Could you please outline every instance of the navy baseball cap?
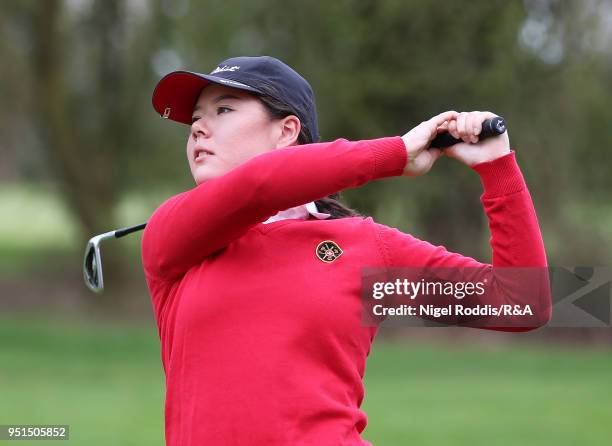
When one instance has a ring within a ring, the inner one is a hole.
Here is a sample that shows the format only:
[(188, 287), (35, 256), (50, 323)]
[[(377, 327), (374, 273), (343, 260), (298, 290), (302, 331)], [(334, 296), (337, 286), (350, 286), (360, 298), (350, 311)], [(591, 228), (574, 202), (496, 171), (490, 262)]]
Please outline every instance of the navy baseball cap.
[[(291, 108), (295, 114), (310, 131), (313, 142), (319, 142), (319, 136), (315, 100), (313, 91), (309, 83), (293, 69), (278, 59), (268, 56), (244, 56), (223, 60), (209, 75), (190, 71), (175, 71), (168, 74), (159, 81), (153, 93), (152, 100), (154, 109), (164, 118), (191, 125), (193, 109), (201, 91), (206, 85), (213, 83), (247, 91), (257, 94), (268, 94)], [(261, 88), (266, 88), (265, 93)]]

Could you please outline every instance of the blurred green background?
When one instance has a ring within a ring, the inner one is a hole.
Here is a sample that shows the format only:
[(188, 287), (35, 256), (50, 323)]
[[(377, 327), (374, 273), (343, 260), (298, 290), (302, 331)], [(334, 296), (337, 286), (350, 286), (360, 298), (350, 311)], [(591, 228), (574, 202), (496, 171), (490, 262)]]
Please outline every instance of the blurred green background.
[[(612, 125), (612, 2), (604, 0), (479, 0), (441, 3), (422, 0), (245, 1), (145, 0), (4, 0), (0, 1), (0, 98), (0, 392), (0, 424), (71, 424), (73, 444), (163, 444), (164, 377), (159, 356), (159, 341), (140, 261), (140, 233), (103, 245), (106, 293), (96, 296), (83, 285), (81, 265), (85, 242), (95, 234), (144, 222), (164, 199), (193, 186), (184, 151), (187, 128), (157, 117), (149, 100), (156, 82), (167, 72), (182, 68), (209, 73), (220, 60), (239, 55), (271, 54), (294, 67), (310, 81), (316, 93), (322, 139), (366, 139), (404, 133), (423, 120), (445, 110), (489, 110), (507, 118), (511, 143), (533, 197), (551, 265), (610, 265), (612, 257), (612, 174)], [(407, 444), (610, 444), (611, 434), (611, 330), (546, 328), (520, 335), (454, 328), (382, 329), (368, 363), (364, 409), (370, 417), (364, 437), (377, 445)], [(393, 178), (342, 193), (344, 201), (380, 222), (482, 261), (490, 261), (489, 232), (480, 201), (481, 187), (477, 174), (451, 160), (442, 158), (428, 175), (417, 179)]]

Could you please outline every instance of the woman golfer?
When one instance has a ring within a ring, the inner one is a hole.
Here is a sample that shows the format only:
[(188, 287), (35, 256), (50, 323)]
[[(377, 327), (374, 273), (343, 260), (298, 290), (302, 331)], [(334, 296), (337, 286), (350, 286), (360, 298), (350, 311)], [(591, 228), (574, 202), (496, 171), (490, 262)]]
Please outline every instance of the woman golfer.
[[(161, 341), (161, 355), (166, 378), (165, 424), (166, 444), (173, 446), (232, 445), (298, 446), (369, 445), (360, 435), (368, 420), (360, 408), (364, 395), (362, 377), (376, 329), (361, 324), (361, 269), (366, 266), (491, 267), (485, 264), (418, 239), (355, 213), (334, 199), (336, 193), (383, 177), (424, 175), (443, 153), (479, 173), (485, 191), (481, 198), (490, 224), (494, 266), (546, 266), (545, 252), (531, 198), (510, 146), (507, 133), (478, 142), (477, 136), (485, 119), (496, 116), (487, 112), (444, 112), (422, 123), (403, 135), (369, 140), (320, 142), (313, 91), (307, 81), (278, 59), (265, 57), (235, 57), (221, 62), (210, 74), (176, 71), (160, 80), (153, 94), (153, 106), (163, 117), (189, 125), (186, 154), (196, 186), (165, 201), (150, 218), (142, 239), (143, 265)], [(427, 147), (436, 134), (445, 130), (464, 141), (442, 152)], [(545, 311), (538, 319), (545, 322), (549, 314)]]

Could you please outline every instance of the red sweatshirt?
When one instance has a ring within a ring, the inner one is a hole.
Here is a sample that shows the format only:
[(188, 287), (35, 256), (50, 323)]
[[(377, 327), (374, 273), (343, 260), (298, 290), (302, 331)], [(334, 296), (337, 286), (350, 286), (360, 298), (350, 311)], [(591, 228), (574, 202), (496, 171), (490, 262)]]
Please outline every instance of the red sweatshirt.
[[(401, 175), (408, 157), (401, 137), (351, 142), (343, 139), (276, 150), (255, 157), (226, 174), (170, 198), (157, 209), (148, 222), (142, 241), (142, 260), (161, 341), (161, 357), (166, 377), (165, 428), (167, 446), (227, 445), (308, 446), (370, 445), (360, 437), (368, 418), (360, 408), (364, 395), (362, 379), (376, 329), (361, 324), (360, 277), (362, 266), (387, 267), (407, 265), (490, 266), (431, 244), (363, 217), (328, 220), (287, 219), (263, 225), (265, 220), (280, 211), (377, 179)], [(481, 198), (490, 223), (494, 266), (546, 266), (545, 252), (531, 199), (513, 153), (472, 167), (480, 176), (485, 190)], [(314, 253), (320, 242), (331, 239), (344, 251), (334, 262), (324, 262)]]

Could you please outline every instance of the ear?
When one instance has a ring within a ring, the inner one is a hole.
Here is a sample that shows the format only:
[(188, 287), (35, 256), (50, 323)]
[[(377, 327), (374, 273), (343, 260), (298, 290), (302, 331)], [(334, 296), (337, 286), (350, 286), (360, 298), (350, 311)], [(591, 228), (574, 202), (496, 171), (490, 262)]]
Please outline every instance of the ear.
[(299, 119), (294, 115), (289, 115), (278, 122), (279, 128), (279, 134), (277, 143), (276, 148), (281, 148), (297, 144), (297, 142), (301, 129), (301, 124)]

